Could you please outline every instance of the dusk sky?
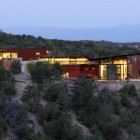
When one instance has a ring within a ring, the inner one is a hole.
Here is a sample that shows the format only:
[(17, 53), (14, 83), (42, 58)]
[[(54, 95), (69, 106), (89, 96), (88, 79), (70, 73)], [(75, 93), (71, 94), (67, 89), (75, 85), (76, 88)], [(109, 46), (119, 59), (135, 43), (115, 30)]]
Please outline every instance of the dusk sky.
[(0, 27), (15, 26), (42, 26), (51, 27), (49, 26), (55, 27), (82, 28), (103, 27), (107, 27), (125, 24), (140, 24), (140, 0), (0, 0)]

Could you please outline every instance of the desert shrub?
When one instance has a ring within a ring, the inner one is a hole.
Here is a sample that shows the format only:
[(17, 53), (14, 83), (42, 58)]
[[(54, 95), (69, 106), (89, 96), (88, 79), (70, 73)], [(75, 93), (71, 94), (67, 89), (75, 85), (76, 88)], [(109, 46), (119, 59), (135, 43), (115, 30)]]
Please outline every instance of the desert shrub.
[(99, 128), (103, 129), (106, 125), (106, 123), (111, 121), (111, 117), (114, 111), (112, 107), (113, 106), (108, 105), (110, 104), (104, 103), (100, 105), (98, 109), (97, 119), (97, 123), (99, 127)]
[(93, 87), (92, 82), (91, 80), (86, 80), (85, 78), (81, 78), (81, 80), (80, 78), (75, 88), (73, 98), (72, 96), (72, 101), (75, 109), (77, 109), (77, 110), (81, 108), (82, 107), (88, 106), (88, 102), (89, 104), (91, 99), (92, 101), (94, 93), (93, 91), (94, 91)]
[(109, 121), (111, 122), (107, 122), (106, 124), (102, 129), (103, 135), (105, 139), (110, 140), (111, 140), (120, 135), (121, 135), (121, 132), (120, 127), (118, 123), (116, 123)]
[(121, 117), (120, 123), (121, 121), (121, 125), (126, 127), (127, 126), (132, 125), (135, 121), (135, 117), (133, 113), (132, 115), (132, 112), (127, 110), (123, 110), (125, 111), (122, 111), (120, 118)]
[(105, 140), (103, 136), (101, 135), (94, 134), (96, 135), (92, 138), (95, 140)]
[(71, 122), (68, 117), (64, 114), (61, 114), (57, 119), (53, 119), (53, 121), (48, 122), (44, 122), (44, 130), (47, 135), (53, 139), (58, 140), (62, 139), (65, 140), (70, 140), (74, 139), (75, 140), (80, 139), (81, 135), (79, 129), (73, 126), (72, 126)]
[(131, 107), (132, 106), (131, 102), (127, 96), (128, 95), (123, 95), (122, 93), (121, 98), (121, 104), (125, 107)]
[(2, 113), (6, 103), (8, 102), (8, 98), (7, 97), (4, 93), (0, 92), (0, 116)]
[(26, 117), (27, 117), (26, 112), (22, 106), (15, 102), (10, 102), (6, 104), (4, 109), (4, 113), (5, 117), (7, 120), (9, 126), (14, 128), (18, 125), (21, 125), (24, 121), (25, 123)]
[(66, 93), (62, 92), (61, 91), (58, 95), (56, 102), (58, 104), (59, 104), (61, 110), (66, 110), (70, 107), (71, 103), (71, 99), (70, 98)]
[(43, 80), (47, 80), (51, 82), (51, 80), (60, 78), (61, 77), (63, 73), (63, 69), (61, 68), (60, 64), (54, 64), (44, 63), (38, 62), (34, 65), (36, 66), (32, 69), (31, 69), (30, 73), (32, 78), (35, 82), (43, 84), (42, 83), (45, 81)]
[(3, 81), (4, 80), (6, 75), (5, 70), (2, 64), (0, 64), (0, 81)]
[(120, 93), (123, 94), (132, 96), (136, 96), (137, 94), (136, 89), (134, 84), (130, 83), (126, 83), (122, 88), (121, 90), (120, 88)]
[(110, 101), (110, 102), (114, 109), (114, 112), (117, 116), (118, 115), (120, 114), (122, 109), (121, 98), (118, 94), (112, 94)]
[(14, 82), (10, 81), (3, 81), (1, 85), (0, 90), (3, 90), (1, 91), (5, 93), (4, 94), (8, 96), (8, 95), (12, 95), (16, 93), (15, 86)]
[(4, 117), (0, 117), (0, 139), (7, 131), (8, 127), (6, 119)]
[(16, 126), (15, 130), (14, 128), (14, 134), (19, 138), (17, 139), (24, 140), (37, 140), (37, 134), (35, 133), (33, 128), (31, 128), (25, 124), (20, 125)]
[(31, 71), (30, 73), (33, 80), (34, 81), (38, 83), (44, 83), (42, 82), (46, 79), (50, 80), (51, 78), (51, 65), (47, 63), (45, 64), (43, 64), (39, 62), (38, 61), (35, 65), (35, 66)]
[(39, 116), (39, 120), (42, 125), (44, 121), (52, 121), (50, 120), (55, 119), (60, 116), (61, 112), (59, 108), (59, 105), (55, 103), (51, 102), (49, 103), (45, 106), (39, 110), (38, 114)]
[(65, 83), (58, 82), (60, 83), (54, 83), (49, 86), (45, 92), (44, 96), (44, 100), (45, 98), (46, 100), (56, 102), (60, 105), (61, 109), (65, 109), (68, 108), (68, 107), (70, 103), (70, 99), (67, 94), (66, 88), (64, 84)]
[(22, 95), (22, 100), (24, 103), (25, 108), (30, 111), (34, 112), (38, 109), (40, 104), (39, 105), (40, 97), (40, 91), (37, 86), (32, 85), (30, 86), (30, 85), (25, 88), (23, 96)]
[(27, 63), (27, 69), (30, 74), (33, 69), (34, 71), (35, 66), (35, 63), (31, 61)]
[(5, 111), (5, 107), (8, 101), (8, 99), (6, 95), (1, 91), (0, 92), (0, 138), (1, 140), (3, 136), (4, 136), (8, 129), (8, 125), (5, 112), (4, 109)]
[(11, 70), (13, 74), (17, 74), (21, 73), (21, 64), (20, 60), (14, 60), (11, 65)]
[(140, 126), (136, 124), (132, 125), (132, 127), (128, 130), (129, 136), (130, 134), (132, 138), (136, 140), (139, 140), (140, 138)]
[(49, 102), (48, 104), (40, 109), (38, 113), (39, 121), (41, 125), (42, 123), (44, 130), (45, 134), (47, 134), (47, 138), (51, 140), (53, 139), (58, 140), (62, 139), (67, 140), (71, 140), (73, 139), (78, 140), (82, 140), (81, 134), (80, 130), (76, 127), (74, 127), (71, 123), (71, 121), (65, 113), (60, 110), (60, 106), (57, 103), (53, 102)]
[(63, 86), (59, 83), (53, 83), (55, 84), (51, 84), (47, 90), (45, 91), (44, 98), (45, 99), (49, 101), (51, 101), (55, 102), (57, 100), (59, 92), (60, 93), (61, 92), (65, 92), (65, 90)]
[(139, 125), (140, 127), (140, 120), (139, 122), (140, 118), (140, 110), (139, 105), (137, 108), (136, 106), (133, 112), (133, 113), (135, 117), (135, 123)]

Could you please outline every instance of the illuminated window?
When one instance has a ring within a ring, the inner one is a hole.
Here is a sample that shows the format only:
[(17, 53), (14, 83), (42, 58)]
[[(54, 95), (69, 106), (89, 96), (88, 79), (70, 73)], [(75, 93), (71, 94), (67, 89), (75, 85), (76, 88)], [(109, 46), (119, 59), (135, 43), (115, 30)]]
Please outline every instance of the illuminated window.
[(41, 62), (46, 61), (46, 62), (49, 61), (47, 62), (54, 64), (52, 63), (56, 63), (56, 62), (63, 65), (64, 64), (85, 64), (89, 63), (88, 59), (84, 58), (40, 58), (40, 61), (43, 61)]
[(55, 59), (54, 58), (50, 58), (48, 61), (49, 63), (54, 64), (55, 63)]
[(106, 79), (107, 69), (107, 65), (100, 65), (100, 71), (101, 79)]
[(36, 56), (40, 56), (40, 52), (36, 52)]
[(10, 52), (7, 53), (6, 51), (4, 54), (3, 52), (3, 58), (10, 58)]
[(69, 78), (69, 73), (67, 71), (64, 75), (63, 73), (63, 78)]
[(17, 58), (18, 57), (17, 53), (11, 53), (11, 58)]

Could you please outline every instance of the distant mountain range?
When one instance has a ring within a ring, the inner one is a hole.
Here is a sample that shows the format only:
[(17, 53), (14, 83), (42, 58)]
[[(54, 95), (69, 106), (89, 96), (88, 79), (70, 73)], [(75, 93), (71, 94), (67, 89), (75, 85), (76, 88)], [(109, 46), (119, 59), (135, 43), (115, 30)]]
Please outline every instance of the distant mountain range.
[(138, 25), (122, 25), (114, 27), (104, 28), (105, 27), (93, 28), (74, 29), (66, 28), (48, 27), (10, 27), (0, 28), (1, 31), (14, 34), (24, 34), (36, 36), (40, 36), (49, 39), (53, 39), (72, 40), (103, 40), (115, 42), (140, 42), (140, 24)]

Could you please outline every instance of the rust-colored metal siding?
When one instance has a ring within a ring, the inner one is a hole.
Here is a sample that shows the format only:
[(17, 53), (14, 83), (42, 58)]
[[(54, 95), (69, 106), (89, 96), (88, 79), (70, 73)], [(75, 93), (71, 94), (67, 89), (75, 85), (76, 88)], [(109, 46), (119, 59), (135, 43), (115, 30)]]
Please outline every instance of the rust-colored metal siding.
[(62, 66), (65, 70), (65, 71), (69, 73), (69, 77), (73, 77), (80, 78), (82, 76), (91, 76), (92, 77), (97, 76), (99, 80), (99, 65), (88, 64), (84, 64), (82, 65), (62, 65)]
[(128, 56), (128, 65), (131, 65), (132, 69), (131, 76), (132, 79), (138, 79), (140, 76), (140, 55), (131, 55), (133, 56)]
[(23, 61), (31, 60), (35, 60), (36, 58), (36, 53), (39, 52), (41, 56), (42, 55), (46, 55), (47, 53), (47, 49), (45, 48), (3, 48), (3, 50), (9, 52), (14, 53), (14, 52), (18, 53), (18, 56), (20, 59), (21, 57)]

